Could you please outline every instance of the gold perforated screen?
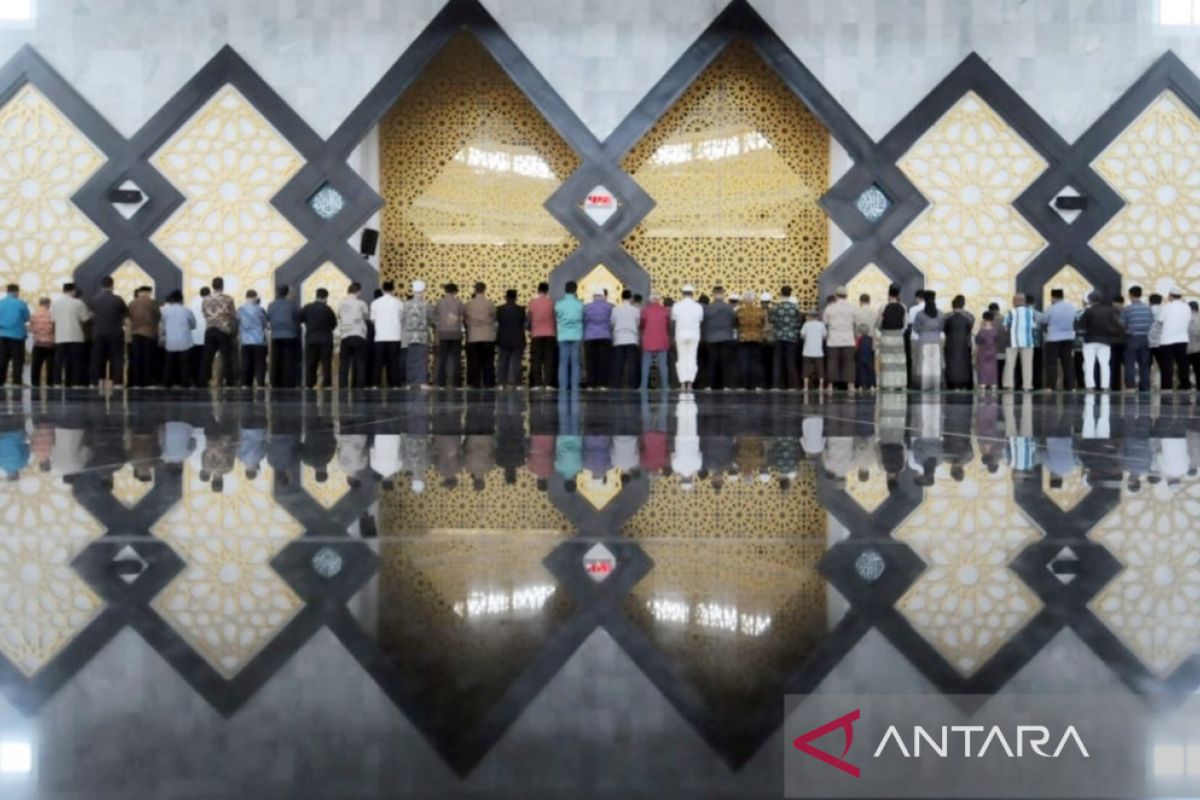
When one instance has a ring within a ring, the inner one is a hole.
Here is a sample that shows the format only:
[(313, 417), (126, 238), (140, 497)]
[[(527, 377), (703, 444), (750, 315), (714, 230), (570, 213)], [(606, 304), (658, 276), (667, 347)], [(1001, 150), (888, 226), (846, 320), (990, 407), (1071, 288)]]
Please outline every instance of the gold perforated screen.
[(627, 249), (649, 273), (654, 286), (671, 295), (688, 281), (706, 289), (718, 283), (734, 290), (777, 291), (781, 285), (791, 284), (804, 304), (816, 303), (820, 275), (828, 261), (828, 221), (817, 202), (829, 185), (829, 133), (746, 42), (732, 43), (699, 77), (621, 163), (658, 204), (624, 242)]
[(574, 238), (544, 209), (544, 202), (579, 165), (579, 159), (472, 35), (464, 32), (452, 39), (385, 117), (380, 128), (381, 192), (386, 201), (381, 220), (381, 275), (403, 285), (418, 277), (435, 287), (451, 281), (466, 287), (481, 279), (498, 291), (515, 287), (525, 299), (576, 246)]

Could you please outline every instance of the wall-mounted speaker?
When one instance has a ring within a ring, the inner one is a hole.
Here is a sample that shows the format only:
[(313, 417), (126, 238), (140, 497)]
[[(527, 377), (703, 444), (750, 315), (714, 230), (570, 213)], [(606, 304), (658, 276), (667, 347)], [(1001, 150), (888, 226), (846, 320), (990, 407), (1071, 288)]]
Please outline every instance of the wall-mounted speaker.
[(370, 257), (375, 255), (377, 250), (379, 237), (379, 231), (371, 228), (364, 228), (362, 232), (360, 244), (360, 253), (365, 257)]

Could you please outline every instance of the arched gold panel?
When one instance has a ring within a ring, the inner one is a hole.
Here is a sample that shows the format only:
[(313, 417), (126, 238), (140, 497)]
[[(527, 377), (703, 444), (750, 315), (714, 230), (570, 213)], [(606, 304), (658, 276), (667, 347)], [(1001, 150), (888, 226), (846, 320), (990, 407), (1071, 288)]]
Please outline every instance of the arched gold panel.
[(804, 305), (816, 304), (819, 278), (828, 261), (828, 220), (817, 202), (829, 185), (830, 134), (746, 42), (736, 41), (708, 67), (624, 160), (622, 165), (656, 201), (656, 207), (625, 240), (625, 247), (650, 274), (653, 285), (670, 296), (688, 281), (706, 290), (719, 283), (734, 291), (778, 291), (782, 284), (792, 284)]
[(382, 121), (380, 130), (381, 192), (386, 201), (381, 223), (381, 274), (403, 286), (420, 278), (435, 290), (448, 281), (467, 288), (477, 280), (486, 281), (496, 297), (506, 288), (516, 288), (525, 300), (576, 247), (575, 239), (543, 208), (546, 200), (580, 164), (578, 157), (472, 35), (464, 32), (448, 43)]

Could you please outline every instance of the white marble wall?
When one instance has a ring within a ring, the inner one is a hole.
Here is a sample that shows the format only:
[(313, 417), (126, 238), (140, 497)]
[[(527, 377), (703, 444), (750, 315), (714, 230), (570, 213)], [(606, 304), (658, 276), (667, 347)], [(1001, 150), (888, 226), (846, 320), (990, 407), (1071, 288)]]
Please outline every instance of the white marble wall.
[[(1158, 56), (1170, 48), (1200, 72), (1200, 29), (1161, 28), (1155, 22), (1156, 0), (754, 0), (753, 5), (873, 137), (880, 137), (969, 51), (977, 50), (1069, 140), (1073, 140)], [(328, 136), (441, 7), (439, 0), (40, 0), (35, 26), (0, 28), (0, 60), (27, 42), (33, 44), (123, 132), (130, 135), (224, 44), (232, 44), (320, 134)], [(486, 0), (486, 6), (598, 137), (604, 138), (724, 6), (717, 0)]]

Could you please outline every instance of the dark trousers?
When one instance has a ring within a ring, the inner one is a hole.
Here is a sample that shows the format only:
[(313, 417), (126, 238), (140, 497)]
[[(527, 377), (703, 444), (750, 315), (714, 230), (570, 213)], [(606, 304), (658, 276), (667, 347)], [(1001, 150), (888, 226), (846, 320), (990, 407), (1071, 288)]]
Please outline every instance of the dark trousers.
[(620, 345), (613, 348), (614, 369), (613, 374), (613, 388), (620, 389), (630, 389), (635, 388), (640, 384), (639, 367), (641, 359), (641, 352), (639, 346), (635, 345)]
[[(373, 349), (373, 366), (372, 385), (382, 387), (384, 373), (387, 377), (387, 384), (389, 388), (398, 388), (404, 385), (403, 349), (399, 341), (374, 342)], [(345, 352), (343, 352), (342, 370), (346, 362)]]
[(266, 386), (267, 350), (267, 345), (243, 345), (241, 351), (241, 381), (243, 387)]
[(208, 383), (207, 377), (204, 373), (204, 354), (205, 348), (203, 344), (193, 346), (189, 352), (189, 365), (190, 373), (187, 385), (198, 387), (206, 387)]
[(494, 388), (496, 381), (495, 342), (469, 342), (466, 347), (467, 375), (467, 386), (474, 388)]
[(1118, 389), (1124, 384), (1122, 379), (1124, 360), (1124, 342), (1120, 343), (1115, 343), (1110, 346), (1110, 372), (1111, 388)]
[(524, 353), (524, 347), (511, 347), (501, 346), (498, 348), (499, 358), (498, 377), (501, 385), (510, 387), (521, 386), (522, 365)]
[(538, 386), (545, 387), (554, 385), (556, 380), (556, 364), (557, 342), (555, 337), (540, 336), (532, 338), (531, 342), (529, 382), (531, 386)]
[(1045, 343), (1045, 388), (1052, 390), (1058, 388), (1058, 372), (1062, 372), (1062, 390), (1071, 392), (1075, 387), (1075, 366), (1073, 360), (1073, 340), (1063, 341), (1049, 342)]
[[(25, 338), (18, 339), (12, 338), (0, 338), (0, 383), (20, 385), (23, 381), (23, 371), (25, 359)], [(8, 371), (11, 364), (12, 378), (8, 378)]]
[[(56, 349), (52, 346), (35, 346), (32, 351), (31, 370), (30, 381), (32, 386), (37, 387), (42, 385), (53, 386), (57, 384), (57, 377), (54, 358)], [(45, 371), (45, 380), (41, 379), (43, 370)]]
[(1147, 336), (1127, 336), (1124, 347), (1125, 368), (1124, 373), (1126, 388), (1137, 388), (1141, 391), (1149, 391), (1151, 387), (1150, 372), (1151, 355)]
[(1160, 389), (1171, 389), (1170, 378), (1170, 364), (1168, 352), (1162, 345), (1156, 347), (1152, 347), (1150, 351), (1153, 365), (1158, 368), (1160, 376)]
[(775, 346), (774, 341), (764, 341), (760, 347), (762, 357), (761, 364), (762, 384), (764, 388), (772, 388), (774, 385), (774, 360)]
[(1187, 344), (1184, 342), (1167, 345), (1163, 345), (1160, 349), (1164, 354), (1163, 364), (1159, 366), (1162, 371), (1162, 381), (1161, 388), (1165, 390), (1176, 388), (1188, 391), (1191, 387), (1188, 371), (1189, 365), (1187, 354)]
[(121, 385), (124, 381), (124, 367), (125, 343), (123, 334), (94, 336), (91, 353), (91, 384), (98, 384), (104, 380), (107, 372), (110, 376), (114, 385)]
[(156, 338), (135, 335), (131, 337), (129, 382), (132, 387), (144, 387), (153, 385), (157, 383), (157, 376), (155, 368), (158, 346)]
[(163, 385), (169, 388), (177, 386), (192, 386), (195, 372), (191, 365), (193, 354), (195, 347), (189, 350), (179, 351), (167, 351), (165, 357)]
[(1200, 390), (1200, 353), (1188, 353), (1188, 358), (1192, 371), (1193, 386)]
[(711, 389), (731, 389), (737, 387), (736, 364), (736, 342), (729, 341), (725, 342), (711, 342), (707, 344), (707, 360), (704, 371), (704, 381), (706, 386)]
[(855, 354), (855, 387), (861, 389), (876, 387), (875, 355), (873, 345), (873, 337), (864, 334), (859, 339)]
[(458, 387), (462, 345), (462, 340), (450, 339), (448, 340), (439, 340), (435, 372), (435, 384), (444, 387)]
[(87, 385), (87, 345), (83, 342), (56, 344), (54, 370), (57, 380), (67, 387), (74, 387)]
[(300, 371), (300, 361), (301, 357), (300, 342), (298, 338), (272, 339), (271, 344), (269, 372), (270, 385), (274, 388), (297, 388)]
[(755, 390), (763, 387), (762, 351), (761, 342), (740, 342), (737, 346), (738, 363), (741, 387), (748, 390)]
[(585, 383), (586, 387), (592, 389), (608, 387), (611, 381), (611, 366), (612, 344), (611, 339), (595, 339), (584, 342), (584, 354), (587, 379)]
[[(367, 384), (367, 355), (369, 346), (364, 336), (348, 336), (341, 340), (338, 384), (342, 388), (364, 388)], [(398, 361), (399, 344), (394, 342)], [(389, 380), (395, 380), (394, 374), (389, 374)], [(402, 384), (397, 382), (397, 386)]]
[(800, 388), (800, 380), (798, 360), (798, 343), (793, 341), (776, 340), (774, 347), (773, 386), (777, 389), (793, 389)]
[(233, 335), (209, 326), (205, 333), (204, 361), (202, 370), (204, 381), (202, 385), (207, 386), (211, 382), (213, 375), (213, 364), (216, 354), (220, 353), (222, 361), (222, 383), (226, 386), (231, 387), (236, 385), (236, 348)]
[(306, 388), (317, 388), (318, 367), (321, 372), (321, 388), (331, 387), (333, 382), (332, 369), (333, 345), (331, 341), (327, 342), (314, 342), (310, 341), (305, 344), (306, 376)]

